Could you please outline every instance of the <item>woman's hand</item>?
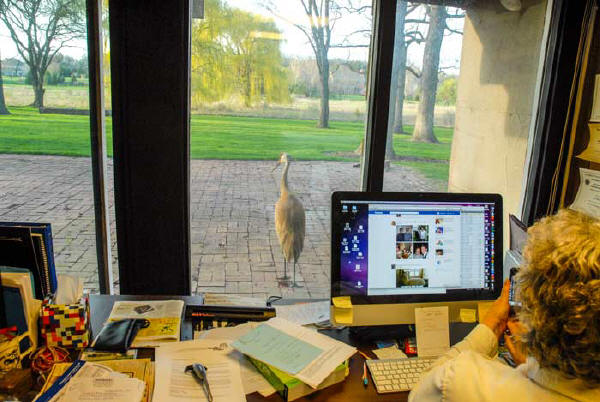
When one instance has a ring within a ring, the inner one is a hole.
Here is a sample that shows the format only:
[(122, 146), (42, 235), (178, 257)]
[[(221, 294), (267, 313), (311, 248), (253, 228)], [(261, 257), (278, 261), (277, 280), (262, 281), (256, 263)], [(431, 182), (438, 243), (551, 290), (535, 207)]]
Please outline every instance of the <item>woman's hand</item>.
[(498, 340), (500, 340), (506, 328), (510, 310), (509, 303), (510, 280), (507, 279), (504, 283), (500, 297), (494, 301), (491, 307), (481, 322), (492, 330), (496, 336)]
[(526, 350), (525, 343), (521, 341), (523, 335), (527, 332), (525, 327), (517, 320), (512, 320), (512, 319), (507, 322), (507, 324), (510, 334), (504, 334), (504, 340), (506, 345), (511, 355), (513, 360), (517, 366), (521, 364), (525, 363), (527, 356)]

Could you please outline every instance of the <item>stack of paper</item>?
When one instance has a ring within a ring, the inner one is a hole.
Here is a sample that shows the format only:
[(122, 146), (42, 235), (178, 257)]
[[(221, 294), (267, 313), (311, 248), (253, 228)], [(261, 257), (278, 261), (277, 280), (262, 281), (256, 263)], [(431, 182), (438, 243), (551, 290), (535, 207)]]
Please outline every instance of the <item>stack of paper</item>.
[[(148, 402), (152, 400), (154, 385), (154, 363), (147, 359), (130, 359), (128, 360), (106, 360), (96, 364), (92, 364), (87, 360), (83, 372), (106, 372), (110, 371), (118, 373), (122, 373), (129, 377), (142, 381), (146, 385), (142, 402)], [(68, 371), (72, 369), (73, 364), (69, 363), (59, 363), (54, 365), (48, 376), (46, 381), (40, 393), (43, 394), (51, 387)]]
[(315, 389), (342, 364), (356, 352), (355, 348), (309, 329), (281, 318), (276, 317), (258, 326), (232, 343), (233, 347), (242, 353), (279, 370), (301, 381)]
[(198, 362), (207, 368), (207, 379), (214, 402), (227, 402), (246, 401), (245, 394), (243, 388), (239, 361), (237, 357), (231, 355), (232, 350), (224, 340), (207, 340), (203, 339), (166, 344), (156, 350), (156, 384), (154, 396), (154, 400), (163, 402), (176, 401), (208, 401), (205, 391), (191, 373), (185, 373), (185, 367)]
[(115, 302), (108, 321), (115, 321), (125, 319), (147, 319), (150, 323), (149, 327), (140, 329), (133, 342), (131, 347), (153, 347), (160, 346), (161, 342), (178, 341), (180, 338), (180, 332), (181, 320), (184, 304), (182, 300), (161, 300), (159, 301), (121, 301)]
[(137, 378), (131, 378), (124, 374), (114, 371), (103, 365), (78, 360), (71, 365), (52, 385), (46, 388), (36, 400), (38, 402), (73, 402), (97, 400), (110, 401), (142, 402), (145, 391), (145, 383)]

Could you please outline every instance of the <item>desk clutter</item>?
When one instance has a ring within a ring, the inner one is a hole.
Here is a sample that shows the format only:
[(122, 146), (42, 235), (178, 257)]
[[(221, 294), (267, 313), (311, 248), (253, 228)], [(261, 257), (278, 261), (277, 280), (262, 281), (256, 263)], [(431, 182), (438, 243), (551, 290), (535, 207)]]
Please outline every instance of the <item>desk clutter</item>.
[[(83, 283), (79, 277), (55, 274), (50, 224), (0, 223), (0, 284), (3, 313), (0, 323), (0, 399), (51, 401), (109, 400), (130, 402), (199, 400), (214, 401), (246, 401), (246, 395), (256, 393), (266, 397), (276, 393), (285, 401), (292, 401), (345, 381), (350, 373), (350, 360), (358, 350), (317, 330), (331, 327), (330, 300), (290, 304), (276, 304), (240, 296), (206, 295), (203, 304), (187, 305), (181, 300), (115, 300), (102, 327), (91, 337), (91, 312), (89, 296), (83, 294)], [(379, 348), (372, 351), (379, 359), (406, 360), (406, 354), (415, 354), (415, 339), (398, 342), (391, 340), (376, 342)], [(390, 360), (370, 360), (369, 366), (379, 392), (391, 392), (386, 385), (388, 372), (376, 363)], [(180, 341), (183, 321), (192, 324), (193, 340)], [(367, 363), (363, 367), (361, 383), (368, 387)], [(335, 314), (342, 314), (337, 310), (349, 310), (352, 318), (352, 306), (336, 305)], [(447, 322), (447, 311), (438, 314)]]

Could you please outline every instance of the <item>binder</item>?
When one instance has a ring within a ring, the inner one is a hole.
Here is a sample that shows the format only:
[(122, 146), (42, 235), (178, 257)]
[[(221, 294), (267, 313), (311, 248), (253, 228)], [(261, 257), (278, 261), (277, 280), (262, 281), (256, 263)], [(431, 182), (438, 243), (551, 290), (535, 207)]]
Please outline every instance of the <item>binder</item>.
[(35, 297), (41, 299), (55, 292), (57, 287), (57, 280), (54, 260), (51, 225), (46, 223), (4, 222), (0, 222), (0, 265), (22, 268), (26, 268), (32, 272), (34, 279)]

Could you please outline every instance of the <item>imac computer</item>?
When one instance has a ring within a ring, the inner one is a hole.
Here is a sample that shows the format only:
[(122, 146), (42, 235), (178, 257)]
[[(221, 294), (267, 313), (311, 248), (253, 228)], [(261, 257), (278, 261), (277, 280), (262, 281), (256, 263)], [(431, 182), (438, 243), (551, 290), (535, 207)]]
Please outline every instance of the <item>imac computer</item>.
[[(408, 324), (414, 323), (414, 308), (448, 305), (450, 321), (459, 321), (461, 308), (477, 309), (477, 301), (496, 299), (500, 295), (503, 275), (502, 270), (502, 197), (497, 194), (412, 193), (335, 192), (332, 196), (332, 246), (331, 297), (350, 296), (353, 308), (352, 326)], [(334, 307), (331, 318), (335, 322)]]

